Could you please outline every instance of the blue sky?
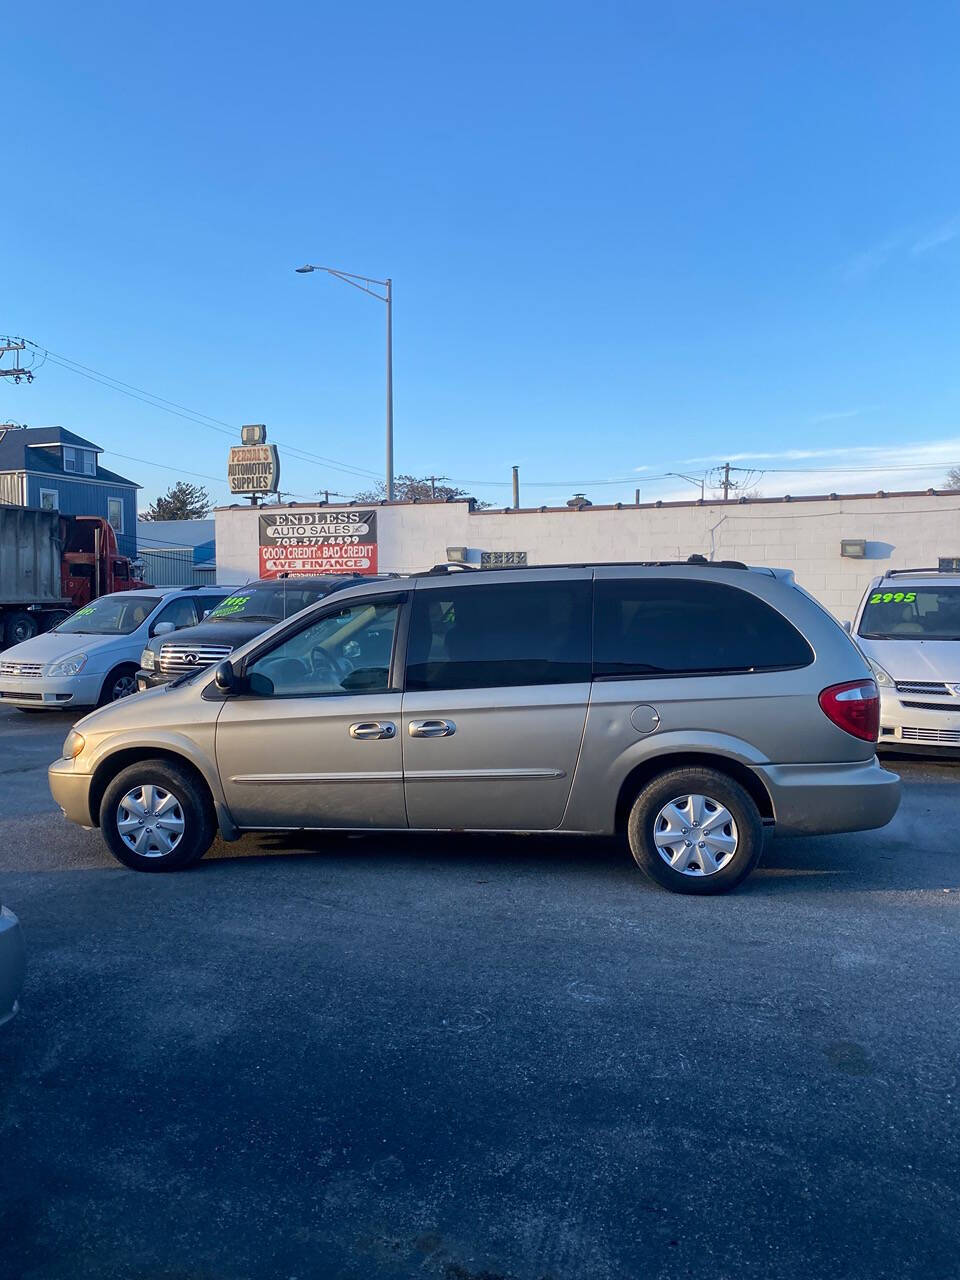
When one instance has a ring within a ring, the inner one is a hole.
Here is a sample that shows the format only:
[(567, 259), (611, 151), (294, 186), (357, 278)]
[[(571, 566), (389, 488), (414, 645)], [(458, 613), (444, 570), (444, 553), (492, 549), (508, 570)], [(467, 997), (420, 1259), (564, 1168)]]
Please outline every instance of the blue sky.
[[(520, 465), (524, 504), (562, 502), (577, 488), (599, 502), (695, 494), (686, 482), (656, 478), (673, 469), (695, 474), (726, 457), (763, 470), (764, 493), (927, 487), (960, 461), (960, 369), (957, 362), (960, 231), (958, 9), (945, 3), (655, 4), (317, 5), (281, 0), (268, 7), (234, 3), (48, 5), (4, 29), (5, 151), (0, 329), (226, 424), (266, 421), (272, 438), (341, 466), (283, 455), (283, 488), (305, 498), (325, 488), (350, 495), (383, 469), (383, 306), (326, 276), (293, 274), (305, 260), (395, 280), (396, 470), (443, 474), (486, 500), (508, 502), (511, 463)], [(59, 422), (107, 448), (104, 462), (142, 482), (149, 500), (182, 472), (224, 477), (227, 437), (68, 371), (50, 358), (30, 386), (0, 379), (0, 417), (35, 425)]]

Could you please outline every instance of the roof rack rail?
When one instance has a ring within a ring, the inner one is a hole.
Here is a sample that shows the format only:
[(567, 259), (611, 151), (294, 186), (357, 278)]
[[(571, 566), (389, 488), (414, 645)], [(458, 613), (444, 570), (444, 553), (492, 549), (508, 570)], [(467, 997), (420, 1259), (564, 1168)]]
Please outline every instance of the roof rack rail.
[(409, 576), (436, 576), (453, 573), (459, 571), (475, 572), (479, 570), (479, 566), (463, 562), (452, 561), (437, 563), (431, 568), (418, 574), (414, 574)]
[(609, 567), (613, 568), (644, 567), (701, 567), (764, 572), (774, 574), (773, 570), (765, 566), (750, 566), (743, 562), (735, 560), (710, 561), (701, 555), (693, 555), (684, 560), (632, 561), (610, 561), (548, 562), (522, 565), (518, 564), (492, 566), (488, 569), (478, 565), (459, 561), (434, 564), (432, 568), (412, 573), (406, 576), (438, 576), (462, 571), (473, 572), (496, 572), (529, 569), (553, 569)]
[(926, 573), (938, 574), (944, 572), (937, 567), (923, 567), (919, 568), (891, 569), (884, 572), (881, 576), (885, 578)]

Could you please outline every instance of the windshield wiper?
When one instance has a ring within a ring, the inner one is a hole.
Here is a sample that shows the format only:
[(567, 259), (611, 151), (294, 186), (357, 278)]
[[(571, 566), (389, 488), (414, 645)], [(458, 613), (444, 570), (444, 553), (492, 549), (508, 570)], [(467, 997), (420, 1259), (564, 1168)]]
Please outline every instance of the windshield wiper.
[(216, 618), (205, 619), (204, 621), (222, 622), (231, 621), (279, 621), (283, 619), (270, 615), (260, 615), (256, 614), (236, 613), (238, 614), (226, 615)]

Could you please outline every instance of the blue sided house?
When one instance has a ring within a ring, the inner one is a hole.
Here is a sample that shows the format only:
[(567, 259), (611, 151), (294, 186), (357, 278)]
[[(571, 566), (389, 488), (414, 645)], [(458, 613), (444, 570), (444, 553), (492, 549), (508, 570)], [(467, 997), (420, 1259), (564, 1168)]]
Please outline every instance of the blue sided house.
[(100, 446), (61, 427), (26, 427), (0, 426), (0, 502), (60, 511), (63, 515), (91, 515), (106, 518), (116, 531), (119, 551), (133, 559), (137, 554), (137, 490), (142, 486), (99, 465)]

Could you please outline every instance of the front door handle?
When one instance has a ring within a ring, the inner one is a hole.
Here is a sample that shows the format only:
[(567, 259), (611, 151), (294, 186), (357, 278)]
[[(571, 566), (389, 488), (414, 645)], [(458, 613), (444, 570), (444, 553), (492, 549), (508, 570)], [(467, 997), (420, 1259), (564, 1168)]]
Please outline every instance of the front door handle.
[(355, 722), (349, 726), (349, 734), (353, 739), (362, 740), (393, 739), (396, 735), (396, 725), (392, 722), (386, 721), (382, 722), (373, 721), (369, 722)]
[(408, 731), (411, 737), (418, 738), (434, 738), (454, 735), (456, 727), (455, 722), (445, 719), (428, 719), (426, 720), (413, 720), (409, 722)]

